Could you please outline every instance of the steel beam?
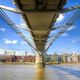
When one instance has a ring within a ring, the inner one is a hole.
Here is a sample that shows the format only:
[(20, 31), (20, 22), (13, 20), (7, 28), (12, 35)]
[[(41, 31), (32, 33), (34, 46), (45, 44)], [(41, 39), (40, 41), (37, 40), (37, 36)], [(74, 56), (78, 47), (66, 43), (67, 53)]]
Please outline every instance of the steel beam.
[(27, 12), (55, 12), (64, 13), (72, 11), (76, 9), (79, 9), (80, 7), (80, 5), (73, 6), (68, 8), (60, 9), (22, 9), (22, 12), (21, 10), (17, 8), (13, 8), (6, 6), (0, 5), (0, 8), (10, 11), (15, 13), (22, 14), (26, 13)]
[(23, 12), (18, 8), (13, 8), (6, 6), (0, 5), (0, 8), (3, 9), (16, 13), (23, 14)]
[(77, 6), (72, 6), (68, 8), (65, 8), (60, 11), (60, 13), (64, 13), (72, 11), (76, 9), (79, 9), (80, 7), (80, 5), (75, 5)]

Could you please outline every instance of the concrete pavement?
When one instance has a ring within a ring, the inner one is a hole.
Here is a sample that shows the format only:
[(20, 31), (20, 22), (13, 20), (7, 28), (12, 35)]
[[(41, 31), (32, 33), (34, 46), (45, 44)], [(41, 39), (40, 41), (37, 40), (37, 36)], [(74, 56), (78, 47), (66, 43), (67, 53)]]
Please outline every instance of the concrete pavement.
[(72, 65), (73, 64), (69, 65), (56, 65), (46, 66), (46, 68), (44, 69), (35, 69), (34, 65), (13, 65), (9, 64), (11, 65), (4, 64), (0, 64), (0, 80), (80, 80), (80, 64), (74, 65), (76, 64)]

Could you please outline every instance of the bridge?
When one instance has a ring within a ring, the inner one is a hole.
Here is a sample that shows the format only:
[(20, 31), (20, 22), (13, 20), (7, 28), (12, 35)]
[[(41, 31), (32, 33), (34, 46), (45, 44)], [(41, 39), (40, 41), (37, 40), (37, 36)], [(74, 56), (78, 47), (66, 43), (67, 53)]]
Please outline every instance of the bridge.
[[(80, 5), (73, 6), (68, 8), (64, 8), (62, 7), (66, 4), (66, 0), (14, 0), (14, 5), (18, 6), (16, 8), (12, 8), (7, 6), (0, 5), (0, 18), (2, 18), (7, 24), (11, 26), (11, 28), (25, 40), (33, 50), (36, 54), (36, 67), (44, 67), (45, 65), (44, 56), (45, 56), (47, 51), (55, 40), (58, 38), (70, 27), (80, 18)], [(30, 37), (33, 41), (32, 43), (27, 39), (30, 38), (26, 36), (21, 32), (17, 26), (8, 16), (4, 11), (5, 10), (7, 10), (13, 12), (17, 14), (20, 14), (23, 18), (24, 22), (25, 20), (26, 25), (28, 25), (28, 29), (26, 31), (30, 32), (32, 36), (33, 37)], [(75, 10), (76, 8), (76, 12), (62, 25), (56, 26), (54, 26), (54, 24), (60, 13), (66, 13), (70, 11)], [(51, 36), (49, 35), (51, 31), (55, 31), (57, 29), (60, 31), (54, 35)]]

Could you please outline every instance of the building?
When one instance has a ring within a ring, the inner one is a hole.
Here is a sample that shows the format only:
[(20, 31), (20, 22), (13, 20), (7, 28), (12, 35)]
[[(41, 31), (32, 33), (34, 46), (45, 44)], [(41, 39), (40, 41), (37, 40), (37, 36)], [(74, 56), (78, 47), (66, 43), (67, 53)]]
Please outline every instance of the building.
[(53, 62), (66, 63), (79, 63), (80, 61), (80, 54), (79, 53), (75, 53), (67, 54), (69, 53), (64, 53), (60, 55), (59, 55), (56, 53), (52, 55), (47, 55), (47, 62)]
[(62, 54), (62, 62), (66, 63), (67, 61), (67, 54), (65, 53), (66, 54)]
[(47, 55), (47, 62), (56, 62), (54, 63), (59, 62), (61, 61), (61, 56), (56, 53), (52, 54), (54, 55)]
[(78, 54), (74, 54), (76, 53), (72, 54), (71, 58), (72, 56), (72, 62), (75, 62), (73, 63), (79, 62), (79, 58)]
[(72, 63), (72, 54), (67, 54), (67, 63)]
[[(36, 58), (36, 56), (31, 55), (27, 55), (27, 52), (25, 51), (18, 51), (10, 50), (6, 50), (0, 49), (0, 61), (7, 62), (35, 62)], [(50, 55), (46, 54), (45, 57), (45, 61), (48, 62), (62, 63), (79, 63), (80, 61), (80, 53), (75, 53), (67, 54), (69, 53), (64, 53), (60, 55), (59, 55), (56, 53), (52, 54), (54, 55)]]

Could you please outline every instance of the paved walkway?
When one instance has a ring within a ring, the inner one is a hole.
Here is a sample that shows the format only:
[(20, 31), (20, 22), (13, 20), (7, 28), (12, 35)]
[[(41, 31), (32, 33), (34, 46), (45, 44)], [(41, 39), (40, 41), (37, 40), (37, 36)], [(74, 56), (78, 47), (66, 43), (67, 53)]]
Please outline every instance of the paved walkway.
[(36, 68), (32, 65), (6, 65), (0, 64), (0, 80), (80, 80), (80, 64), (76, 65), (55, 65), (47, 66), (44, 70), (42, 69), (34, 69)]
[[(78, 67), (78, 70), (76, 65), (74, 70), (74, 66), (69, 67), (71, 66), (63, 66), (59, 65), (55, 65), (53, 66), (49, 66), (50, 69), (53, 70), (53, 71), (55, 75), (52, 76), (54, 76), (53, 79), (54, 80), (80, 80), (80, 71)], [(57, 76), (57, 79), (56, 78)]]

